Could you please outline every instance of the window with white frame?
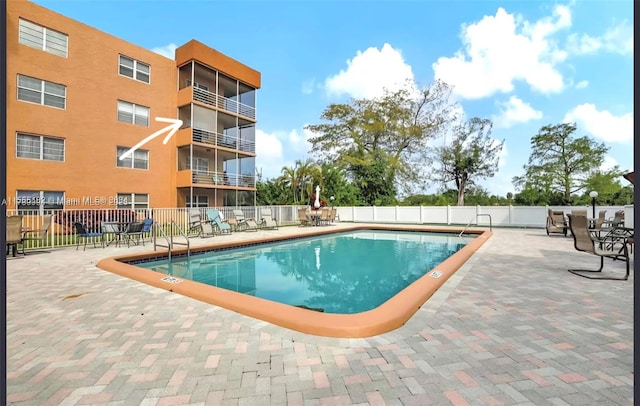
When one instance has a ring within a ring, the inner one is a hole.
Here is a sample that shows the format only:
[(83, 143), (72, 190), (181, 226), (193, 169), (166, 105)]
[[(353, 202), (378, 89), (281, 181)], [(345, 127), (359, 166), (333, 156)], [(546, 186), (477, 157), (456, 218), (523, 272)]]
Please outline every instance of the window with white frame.
[(64, 139), (35, 135), (21, 133), (17, 133), (16, 138), (16, 157), (21, 158), (57, 161), (64, 161), (64, 152), (65, 146)]
[(191, 169), (195, 173), (208, 173), (209, 169), (209, 161), (207, 158), (197, 157), (193, 157), (193, 166), (192, 161), (190, 156), (186, 156), (186, 169)]
[(128, 57), (121, 55), (119, 57), (119, 73), (124, 76), (146, 83), (150, 83), (150, 65)]
[(65, 109), (66, 105), (66, 86), (23, 75), (18, 75), (18, 91), (17, 96), (18, 100), (25, 101), (62, 109)]
[(186, 202), (185, 206), (188, 208), (197, 208), (208, 207), (208, 196), (204, 195), (194, 195), (193, 194), (191, 202), (190, 200), (190, 196), (187, 196)]
[(137, 105), (132, 103), (119, 100), (117, 105), (118, 113), (118, 121), (139, 125), (144, 126), (149, 126), (149, 114), (150, 110), (148, 107)]
[(68, 37), (67, 35), (51, 29), (20, 18), (19, 21), (19, 43), (38, 49), (57, 55), (67, 58), (68, 50)]
[(64, 209), (64, 192), (60, 191), (45, 191), (23, 190), (17, 190), (16, 197), (16, 208), (19, 210), (38, 211), (42, 212), (44, 210), (60, 210)]
[(123, 193), (117, 193), (117, 209), (129, 209), (133, 210), (140, 209), (149, 209), (149, 194)]
[(116, 155), (117, 167), (129, 168), (140, 169), (148, 169), (149, 154), (149, 150), (144, 150), (138, 149), (134, 151), (132, 155), (129, 156), (122, 160), (119, 158), (131, 148), (118, 146)]

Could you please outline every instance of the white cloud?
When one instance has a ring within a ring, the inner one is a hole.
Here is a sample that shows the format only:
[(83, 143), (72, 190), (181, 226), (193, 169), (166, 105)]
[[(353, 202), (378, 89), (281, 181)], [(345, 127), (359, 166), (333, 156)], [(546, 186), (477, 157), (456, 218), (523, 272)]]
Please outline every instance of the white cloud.
[(606, 110), (599, 111), (594, 104), (589, 103), (585, 103), (575, 107), (566, 113), (563, 122), (575, 122), (578, 127), (578, 132), (582, 131), (602, 140), (608, 142), (628, 142), (633, 141), (633, 113), (627, 113), (620, 116), (616, 116)]
[(606, 155), (603, 162), (600, 167), (600, 170), (605, 171), (607, 171), (614, 168), (614, 167), (618, 165), (618, 162), (612, 157), (608, 155)]
[(581, 89), (585, 88), (589, 85), (589, 81), (585, 80), (581, 80), (583, 81), (579, 81), (575, 86), (576, 89)]
[(440, 79), (454, 86), (454, 92), (465, 99), (476, 99), (490, 96), (498, 92), (507, 93), (513, 90), (515, 81), (525, 81), (533, 90), (546, 94), (562, 91), (565, 85), (562, 74), (556, 69), (556, 65), (566, 59), (567, 53), (559, 49), (556, 44), (550, 37), (557, 32), (572, 25), (570, 10), (565, 6), (555, 6), (552, 16), (545, 17), (533, 23), (526, 21), (520, 16), (508, 13), (502, 8), (498, 9), (495, 16), (486, 16), (477, 23), (463, 26), (461, 36), (464, 48), (451, 57), (441, 57), (432, 65), (436, 79)]
[(516, 124), (525, 123), (532, 120), (538, 120), (542, 118), (543, 114), (542, 112), (531, 107), (532, 106), (515, 96), (511, 96), (507, 102), (499, 103), (500, 115), (492, 117), (497, 127), (508, 128)]
[(170, 43), (170, 44), (160, 47), (158, 47), (151, 49), (154, 52), (164, 56), (170, 59), (174, 59), (175, 55), (175, 50), (177, 49), (177, 45), (174, 43)]
[(392, 91), (397, 90), (405, 86), (408, 80), (413, 81), (414, 77), (411, 66), (406, 63), (400, 51), (395, 49), (386, 42), (380, 50), (375, 47), (370, 47), (363, 52), (357, 51), (356, 56), (347, 61), (347, 68), (330, 77), (326, 78), (324, 85), (327, 95), (336, 96), (347, 95), (354, 98), (374, 98), (382, 95), (385, 88)]
[(283, 150), (282, 143), (277, 135), (267, 133), (259, 129), (256, 129), (256, 149), (259, 153), (256, 158), (256, 169), (261, 172), (262, 170), (263, 180), (269, 179), (279, 175), (284, 164)]
[(601, 51), (620, 54), (621, 55), (629, 55), (633, 54), (633, 48), (634, 44), (633, 35), (633, 26), (626, 20), (609, 28), (600, 36), (591, 36), (587, 34), (570, 34), (567, 41), (567, 50), (573, 54), (580, 55), (592, 54)]
[(268, 133), (259, 129), (256, 130), (256, 150), (260, 151), (256, 159), (256, 166), (257, 170), (262, 172), (263, 180), (276, 178), (281, 175), (282, 167), (287, 166), (292, 167), (297, 159), (305, 159), (308, 155), (311, 145), (307, 140), (316, 135), (311, 131), (303, 128), (302, 130), (293, 129), (289, 131), (276, 131)]

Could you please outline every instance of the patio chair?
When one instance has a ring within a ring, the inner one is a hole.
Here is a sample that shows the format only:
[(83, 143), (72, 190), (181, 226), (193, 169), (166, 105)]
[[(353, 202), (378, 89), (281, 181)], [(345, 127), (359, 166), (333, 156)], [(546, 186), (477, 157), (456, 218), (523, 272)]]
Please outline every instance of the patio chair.
[(624, 210), (619, 210), (614, 213), (614, 217), (607, 219), (604, 223), (603, 227), (613, 228), (620, 227), (624, 226)]
[(313, 221), (312, 220), (309, 216), (307, 210), (307, 208), (299, 208), (298, 211), (298, 218), (301, 223), (300, 225), (303, 226), (309, 226), (313, 225)]
[(201, 213), (199, 209), (189, 209), (189, 228), (187, 234), (190, 234), (197, 231), (197, 236), (203, 238), (208, 235), (209, 236), (213, 236), (214, 234), (213, 228), (209, 222), (202, 219)]
[(566, 224), (563, 211), (556, 211), (548, 208), (548, 212), (546, 226), (546, 232), (548, 236), (552, 233), (560, 233), (567, 237), (567, 224)]
[(236, 222), (236, 226), (238, 230), (254, 231), (258, 231), (258, 225), (254, 219), (250, 218), (245, 218), (243, 211), (239, 209), (233, 210), (233, 212)]
[(23, 232), (23, 254), (24, 252), (24, 242), (29, 241), (36, 241), (42, 243), (46, 242), (47, 234), (48, 236), (48, 231), (51, 225), (53, 215), (44, 215), (42, 221), (42, 226), (37, 230), (30, 230)]
[(149, 218), (145, 218), (142, 223), (143, 223), (142, 234), (142, 242), (143, 246), (144, 244), (145, 237), (151, 233), (153, 224), (153, 219)]
[[(614, 280), (627, 280), (630, 272), (629, 263), (629, 254), (627, 246), (628, 237), (633, 236), (632, 230), (623, 228), (613, 229), (603, 236), (592, 232), (588, 227), (588, 221), (586, 216), (569, 214), (569, 225), (574, 241), (574, 246), (577, 251), (586, 252), (600, 257), (600, 266), (598, 270), (570, 269), (568, 271), (579, 276), (591, 279)], [(615, 259), (625, 259), (626, 271), (624, 277), (615, 277), (602, 274), (605, 257)], [(595, 272), (600, 274), (594, 277)]]
[(333, 223), (336, 221), (336, 218), (340, 219), (339, 218), (337, 214), (337, 209), (338, 208), (335, 207), (331, 208), (330, 222)]
[(86, 229), (85, 226), (77, 222), (73, 224), (76, 231), (76, 242), (77, 240), (76, 251), (80, 244), (81, 239), (84, 239), (84, 246), (83, 250), (86, 250), (87, 239), (92, 238), (93, 240), (94, 248), (96, 247), (95, 244), (96, 243), (95, 239), (100, 236), (101, 244), (104, 247), (103, 233), (99, 232), (91, 232)]
[(331, 217), (331, 210), (332, 209), (325, 207), (321, 209), (321, 212), (319, 221), (320, 225), (329, 225), (329, 224)]
[(18, 215), (16, 216), (10, 216), (6, 218), (6, 252), (8, 256), (10, 249), (12, 249), (12, 255), (14, 258), (17, 254), (18, 248), (18, 244), (22, 244), (22, 254), (25, 255), (24, 248), (22, 227), (22, 223), (23, 215)]
[(603, 229), (604, 228), (603, 225), (604, 225), (606, 220), (605, 221), (606, 210), (602, 210), (598, 212), (598, 216), (595, 220), (594, 227), (592, 228), (599, 230)]
[(261, 222), (260, 224), (261, 228), (266, 229), (266, 228), (273, 229), (277, 229), (278, 227), (277, 221), (273, 219), (272, 214), (270, 209), (261, 209)]
[(210, 209), (206, 211), (209, 224), (214, 224), (217, 228), (220, 234), (225, 234), (223, 233), (231, 234), (232, 230), (230, 224), (222, 221), (222, 217), (220, 212), (216, 209)]
[[(124, 231), (120, 233), (121, 237), (126, 241), (128, 248), (132, 241), (137, 246), (142, 238), (144, 225), (144, 222), (134, 222), (127, 225)], [(133, 240), (137, 238), (137, 241)]]

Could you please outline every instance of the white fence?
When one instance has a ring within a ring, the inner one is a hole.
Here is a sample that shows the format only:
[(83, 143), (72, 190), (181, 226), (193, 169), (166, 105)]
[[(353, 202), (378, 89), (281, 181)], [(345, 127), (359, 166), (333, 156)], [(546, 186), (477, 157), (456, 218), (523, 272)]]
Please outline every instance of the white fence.
[[(593, 215), (592, 206), (429, 206), (409, 207), (405, 206), (377, 207), (338, 207), (338, 214), (340, 221), (382, 223), (428, 224), (451, 225), (471, 225), (489, 226), (490, 221), (493, 226), (504, 227), (515, 227), (544, 228), (546, 224), (547, 213), (548, 209), (561, 210), (568, 214), (573, 210), (586, 210), (589, 217)], [(596, 217), (601, 210), (606, 210), (605, 219), (613, 218), (616, 211), (625, 210), (625, 226), (633, 228), (633, 205), (627, 206), (596, 206)]]
[[(561, 210), (568, 214), (573, 210), (587, 210), (588, 216), (593, 214), (590, 206), (555, 206), (551, 207), (511, 206), (394, 206), (392, 207), (337, 207), (339, 221), (346, 222), (414, 224), (451, 225), (468, 225), (489, 226), (489, 220), (492, 226), (503, 227), (516, 227), (545, 228), (548, 209)], [(23, 215), (23, 228), (34, 230), (42, 229), (43, 215), (48, 214), (53, 215), (53, 220), (45, 241), (29, 241), (26, 248), (53, 247), (76, 245), (76, 237), (73, 223), (80, 222), (91, 231), (99, 232), (102, 221), (130, 222), (152, 218), (156, 224), (167, 225), (173, 222), (187, 232), (190, 221), (189, 208), (160, 208), (130, 211), (126, 210), (103, 209), (55, 210), (45, 212), (8, 210), (7, 215)], [(279, 225), (299, 225), (298, 212), (299, 206), (263, 206), (261, 207), (224, 207), (218, 208), (227, 220), (233, 218), (233, 209), (241, 209), (246, 218), (260, 219), (261, 209), (269, 209)], [(625, 226), (633, 228), (633, 205), (628, 206), (596, 206), (596, 213), (606, 209), (605, 218), (613, 218), (615, 211), (625, 210)], [(199, 208), (202, 219), (206, 219), (207, 208)]]

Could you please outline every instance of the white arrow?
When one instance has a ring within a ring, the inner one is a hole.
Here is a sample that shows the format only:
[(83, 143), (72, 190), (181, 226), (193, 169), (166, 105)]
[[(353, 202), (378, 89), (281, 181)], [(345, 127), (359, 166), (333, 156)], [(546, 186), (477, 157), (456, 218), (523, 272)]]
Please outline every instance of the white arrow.
[(157, 137), (165, 131), (170, 131), (163, 140), (163, 144), (167, 144), (170, 139), (175, 133), (182, 125), (184, 121), (177, 119), (172, 119), (168, 118), (156, 117), (155, 120), (162, 122), (171, 123), (170, 125), (157, 131), (145, 138), (120, 156), (119, 159), (123, 160), (131, 156), (133, 152), (148, 142)]

